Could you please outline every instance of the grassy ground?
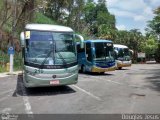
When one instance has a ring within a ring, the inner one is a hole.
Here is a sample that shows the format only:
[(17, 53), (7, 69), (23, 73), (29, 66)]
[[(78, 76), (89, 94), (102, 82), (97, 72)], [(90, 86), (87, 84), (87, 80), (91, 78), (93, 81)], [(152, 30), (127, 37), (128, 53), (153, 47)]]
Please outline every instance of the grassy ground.
[[(0, 72), (7, 72), (7, 63), (9, 63), (9, 55), (1, 52), (0, 57)], [(15, 71), (23, 69), (22, 68), (22, 57), (21, 53), (16, 53), (14, 56), (14, 69)]]

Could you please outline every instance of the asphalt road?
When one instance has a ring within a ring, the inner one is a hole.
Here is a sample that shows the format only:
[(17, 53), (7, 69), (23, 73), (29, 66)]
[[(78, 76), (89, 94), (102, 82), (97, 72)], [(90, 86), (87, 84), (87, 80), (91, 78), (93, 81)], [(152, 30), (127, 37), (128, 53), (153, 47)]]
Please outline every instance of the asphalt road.
[(0, 77), (0, 113), (8, 112), (15, 114), (42, 114), (40, 113), (46, 114), (50, 113), (51, 114), (55, 114), (59, 113), (64, 114), (72, 113), (77, 114), (89, 113), (93, 114), (97, 113), (99, 114), (114, 113), (160, 113), (160, 64), (145, 64), (141, 65), (132, 65), (131, 67), (106, 73), (104, 75), (94, 74), (79, 74), (79, 80), (78, 84), (74, 85), (59, 87), (35, 88), (27, 90), (23, 87), (22, 80), (22, 75), (16, 76), (18, 75), (4, 77)]

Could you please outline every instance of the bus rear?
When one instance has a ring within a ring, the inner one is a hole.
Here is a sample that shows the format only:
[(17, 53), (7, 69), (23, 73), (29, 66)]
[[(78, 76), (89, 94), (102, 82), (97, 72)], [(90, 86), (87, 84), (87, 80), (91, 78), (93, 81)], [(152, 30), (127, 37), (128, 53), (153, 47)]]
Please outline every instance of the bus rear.
[(78, 71), (77, 56), (75, 42), (75, 36), (72, 29), (68, 27), (54, 25), (36, 24), (29, 24), (25, 26), (25, 31), (21, 33), (21, 38), (23, 46), (24, 66), (24, 71), (23, 80), (25, 87), (30, 87), (51, 86), (56, 86), (63, 85), (76, 84), (78, 79)]

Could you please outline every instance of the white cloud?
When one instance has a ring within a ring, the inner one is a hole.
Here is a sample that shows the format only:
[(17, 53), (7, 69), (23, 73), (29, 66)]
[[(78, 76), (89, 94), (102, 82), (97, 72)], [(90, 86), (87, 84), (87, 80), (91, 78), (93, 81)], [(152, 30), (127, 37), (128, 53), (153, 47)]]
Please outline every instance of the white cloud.
[(151, 5), (155, 7), (156, 7), (160, 5), (160, 0), (148, 0)]
[[(115, 15), (117, 19), (116, 19), (118, 24), (117, 28), (120, 29), (132, 29), (137, 27), (138, 28), (144, 33), (144, 29), (146, 25), (146, 22), (150, 20), (154, 17), (153, 10), (160, 5), (160, 0), (106, 0), (107, 6), (110, 13)], [(131, 19), (133, 20), (131, 23)], [(125, 23), (123, 22), (124, 20), (125, 22)], [(126, 22), (126, 27), (125, 25)], [(98, 0), (94, 0), (96, 1)]]
[(144, 9), (144, 14), (147, 15), (153, 15), (153, 11), (151, 7), (149, 7), (149, 6)]
[(116, 16), (125, 17), (130, 17), (134, 16), (134, 14), (130, 12), (118, 9), (114, 8), (112, 8), (108, 10), (110, 11), (110, 12)]
[(135, 21), (147, 21), (147, 20), (144, 16), (140, 15), (135, 15), (137, 16), (133, 16)]
[(107, 5), (108, 7), (113, 6), (118, 3), (118, 0), (107, 0)]
[(132, 11), (133, 11), (145, 8), (146, 7), (147, 7), (146, 3), (142, 0), (107, 0), (107, 3), (109, 4), (107, 4), (109, 8), (112, 7), (110, 8), (114, 7), (125, 10)]
[(119, 30), (126, 30), (126, 26), (124, 25), (118, 25), (115, 27)]
[(125, 11), (117, 9), (109, 9), (110, 12), (116, 16), (128, 18), (132, 18), (133, 20), (137, 22), (138, 21), (147, 21), (147, 18), (145, 16), (137, 14), (133, 12)]

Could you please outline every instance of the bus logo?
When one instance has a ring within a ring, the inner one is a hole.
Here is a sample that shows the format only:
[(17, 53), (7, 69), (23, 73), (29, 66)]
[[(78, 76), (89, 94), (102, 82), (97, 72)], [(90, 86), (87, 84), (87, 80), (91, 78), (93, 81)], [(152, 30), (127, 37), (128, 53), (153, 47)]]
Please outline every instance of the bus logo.
[(52, 78), (56, 78), (56, 75), (53, 75)]

